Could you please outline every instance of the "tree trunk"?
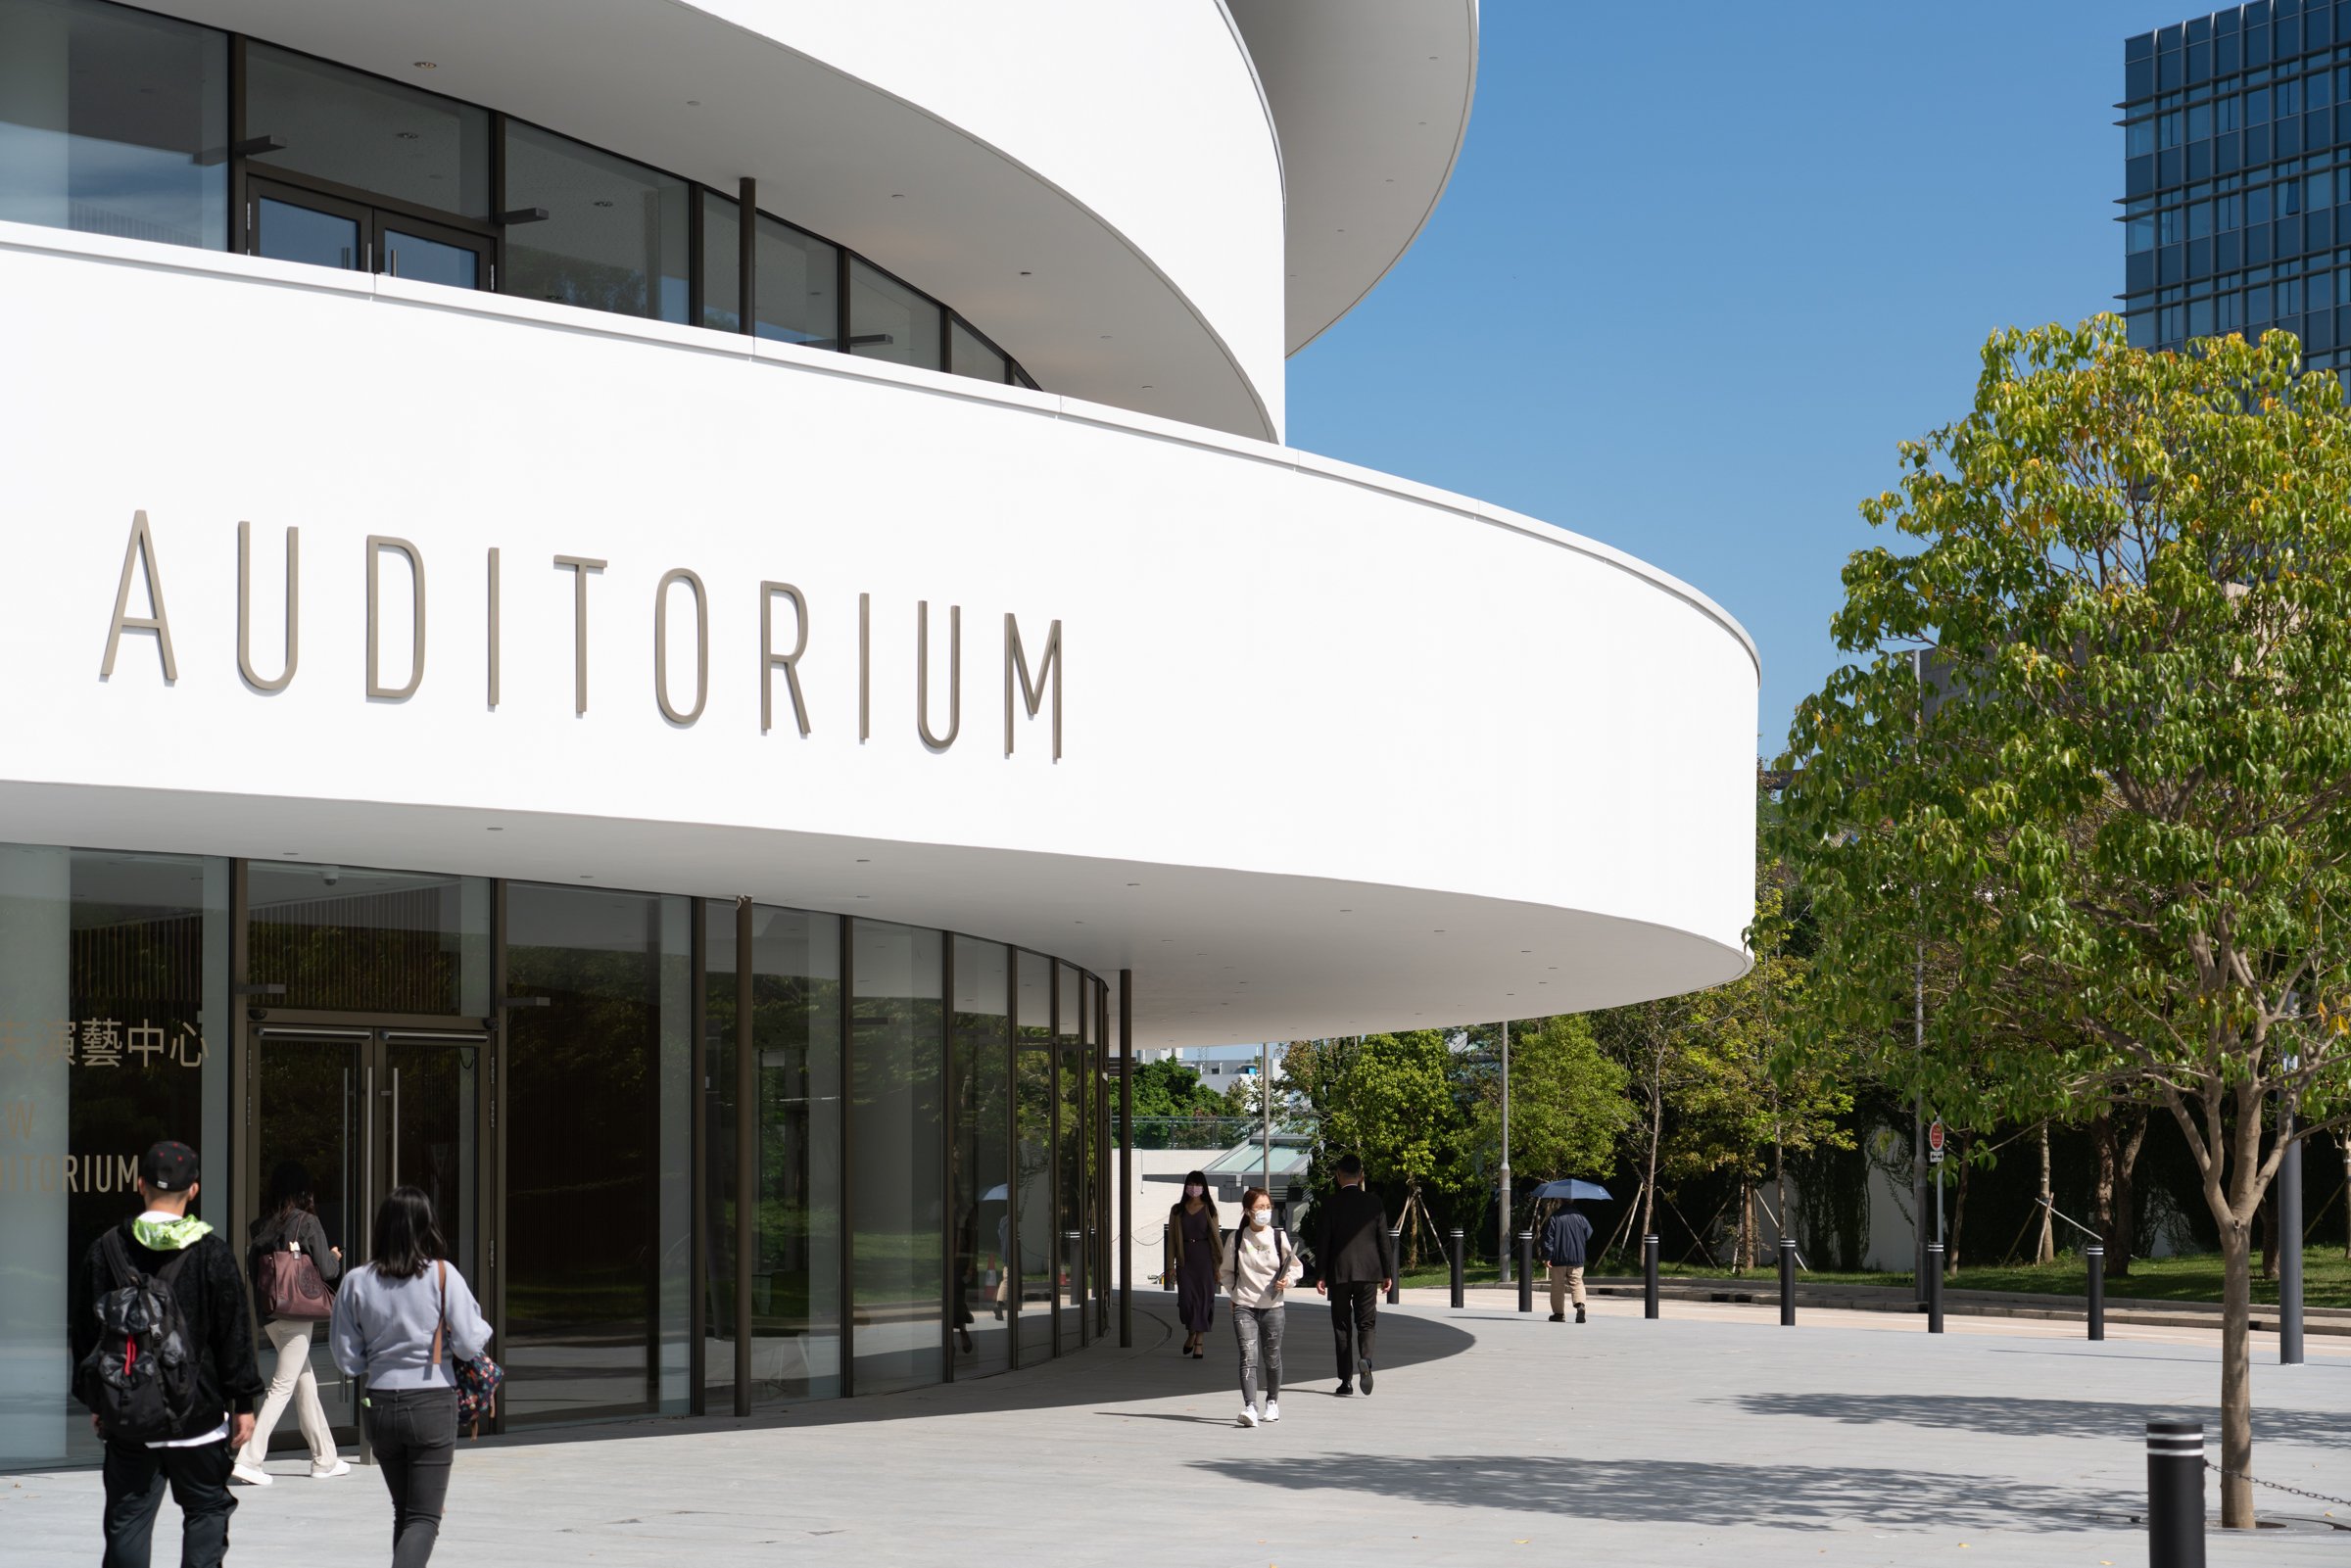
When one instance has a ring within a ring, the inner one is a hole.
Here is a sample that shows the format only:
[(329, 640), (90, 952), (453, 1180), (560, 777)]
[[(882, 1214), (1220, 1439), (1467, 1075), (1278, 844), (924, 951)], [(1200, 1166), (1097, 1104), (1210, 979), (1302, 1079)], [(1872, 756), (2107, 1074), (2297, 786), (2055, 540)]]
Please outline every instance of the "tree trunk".
[(2047, 1264), (2055, 1259), (2050, 1132), (2048, 1120), (2044, 1118), (2040, 1123), (2039, 1134), (2039, 1195), (2040, 1206), (2038, 1242), (2035, 1258), (2036, 1263)]
[(2222, 1502), (2223, 1528), (2250, 1529), (2255, 1527), (2254, 1501), (2250, 1480), (2252, 1442), (2249, 1361), (2250, 1336), (2250, 1238), (2245, 1224), (2225, 1221), (2220, 1229), (2224, 1265), (2221, 1427)]
[(2146, 1134), (2147, 1115), (2143, 1107), (2124, 1106), (2118, 1116), (2112, 1108), (2102, 1109), (2092, 1120), (2091, 1129), (2098, 1162), (2092, 1216), (2105, 1250), (2105, 1271), (2109, 1278), (2128, 1276), (2133, 1259), (2133, 1239), (2135, 1234), (2134, 1170)]
[(1969, 1183), (1970, 1168), (1965, 1157), (1966, 1137), (1961, 1135), (1953, 1139), (1953, 1154), (1958, 1160), (1955, 1199), (1944, 1259), (1945, 1279), (1955, 1277), (1959, 1270), (1962, 1236)]
[(1742, 1172), (1739, 1185), (1739, 1209), (1733, 1261), (1734, 1273), (1743, 1273), (1752, 1265), (1751, 1242), (1752, 1238), (1752, 1188), (1746, 1175)]

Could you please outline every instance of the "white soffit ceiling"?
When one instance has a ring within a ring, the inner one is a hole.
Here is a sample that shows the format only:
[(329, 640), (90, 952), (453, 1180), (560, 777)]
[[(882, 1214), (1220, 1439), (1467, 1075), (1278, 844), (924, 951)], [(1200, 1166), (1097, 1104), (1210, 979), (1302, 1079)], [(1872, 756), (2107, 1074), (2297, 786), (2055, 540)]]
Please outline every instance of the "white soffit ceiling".
[(1272, 112), (1281, 147), (1287, 202), (1286, 352), (1296, 354), (1356, 306), (1407, 251), (1429, 218), (1451, 175), (1467, 123), (1475, 85), (1478, 27), (1477, 0), (1225, 0), (1249, 47)]
[(1224, 341), (1182, 294), (1114, 226), (1032, 169), (921, 109), (761, 33), (670, 0), (413, 0), (372, 5), (296, 0), (147, 0), (149, 6), (504, 112), (726, 192), (746, 174), (759, 180), (760, 207), (847, 246), (954, 308), (1015, 356), (1046, 390), (1247, 437), (1279, 440), (1277, 424)]

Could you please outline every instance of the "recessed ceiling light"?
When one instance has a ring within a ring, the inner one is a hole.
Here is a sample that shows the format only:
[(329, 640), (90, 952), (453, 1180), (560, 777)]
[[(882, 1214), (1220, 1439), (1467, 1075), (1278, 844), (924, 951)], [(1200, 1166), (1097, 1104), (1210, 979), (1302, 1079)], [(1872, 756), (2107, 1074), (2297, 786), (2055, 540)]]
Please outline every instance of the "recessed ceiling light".
[(296, 850), (280, 852), (287, 857), (296, 857), (300, 855), (302, 851)]
[(697, 100), (688, 100), (686, 103), (688, 107), (701, 107), (701, 101)]
[(594, 201), (593, 205), (601, 209), (609, 209), (615, 205), (611, 200), (605, 199), (598, 199)]
[(594, 879), (593, 874), (581, 874), (578, 879)]
[(504, 831), (503, 827), (499, 826), (488, 826), (485, 831), (493, 832), (497, 832)]
[(1025, 277), (1032, 276), (1032, 271), (1025, 269), (1020, 271), (1019, 275)]
[(405, 130), (394, 132), (396, 139), (414, 141), (419, 139), (419, 133), (413, 131)]
[(857, 864), (866, 864), (870, 863), (870, 857), (859, 857), (855, 860)]
[(417, 61), (413, 63), (414, 69), (429, 71), (437, 69), (437, 63), (430, 61)]
[(890, 193), (888, 198), (893, 200), (904, 199), (904, 193)]

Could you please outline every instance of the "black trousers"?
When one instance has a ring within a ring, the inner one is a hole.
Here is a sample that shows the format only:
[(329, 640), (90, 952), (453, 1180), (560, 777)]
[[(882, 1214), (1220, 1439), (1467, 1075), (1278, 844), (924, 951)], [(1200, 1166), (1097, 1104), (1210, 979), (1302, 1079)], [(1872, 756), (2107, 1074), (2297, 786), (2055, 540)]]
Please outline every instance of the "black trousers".
[(1373, 1347), (1379, 1287), (1377, 1282), (1330, 1282), (1327, 1287), (1334, 1335), (1337, 1377), (1343, 1385), (1354, 1378), (1358, 1361), (1366, 1368), (1373, 1366)]
[(451, 1477), (457, 1429), (456, 1399), (455, 1389), (431, 1388), (405, 1390), (369, 1390), (365, 1397), (365, 1421), (376, 1463), (382, 1471), (394, 1509), (394, 1568), (424, 1568), (435, 1546)]
[(225, 1438), (218, 1442), (183, 1449), (156, 1449), (107, 1444), (103, 1465), (105, 1568), (149, 1568), (153, 1534), (167, 1480), (182, 1515), (182, 1568), (214, 1568), (225, 1560), (230, 1518), (239, 1504), (227, 1489), (233, 1460), (232, 1444)]

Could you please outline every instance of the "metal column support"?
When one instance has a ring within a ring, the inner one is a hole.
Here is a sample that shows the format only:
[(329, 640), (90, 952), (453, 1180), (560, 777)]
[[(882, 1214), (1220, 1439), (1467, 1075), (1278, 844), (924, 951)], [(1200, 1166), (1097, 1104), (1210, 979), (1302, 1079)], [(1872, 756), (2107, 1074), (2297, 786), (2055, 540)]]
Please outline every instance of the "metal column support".
[(1119, 1229), (1122, 1240), (1122, 1259), (1119, 1274), (1119, 1341), (1121, 1348), (1131, 1348), (1133, 1272), (1132, 1211), (1134, 1146), (1132, 1135), (1132, 1075), (1134, 1065), (1132, 1039), (1132, 970), (1120, 970), (1119, 1047), (1122, 1060), (1120, 1086), (1121, 1191), (1119, 1197)]
[(1659, 1264), (1660, 1237), (1652, 1234), (1643, 1236), (1644, 1265), (1644, 1317), (1653, 1321), (1660, 1317), (1659, 1288)]
[(752, 1268), (755, 1260), (758, 1160), (758, 1064), (753, 1023), (754, 920), (752, 899), (744, 895), (737, 902), (735, 938), (736, 1019), (734, 1108), (735, 1314), (734, 1411), (739, 1418), (752, 1412)]

